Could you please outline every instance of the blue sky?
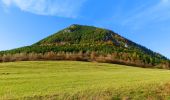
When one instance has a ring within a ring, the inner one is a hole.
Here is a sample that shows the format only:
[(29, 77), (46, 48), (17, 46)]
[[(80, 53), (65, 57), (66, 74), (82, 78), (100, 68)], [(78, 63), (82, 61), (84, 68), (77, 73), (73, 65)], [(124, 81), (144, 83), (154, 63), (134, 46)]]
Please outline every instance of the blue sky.
[(41, 39), (54, 33), (61, 29), (62, 29), (72, 24), (76, 24), (91, 25), (110, 29), (131, 40), (145, 46), (170, 58), (170, 45), (169, 47), (170, 39), (170, 0), (0, 0), (0, 50), (5, 50), (19, 47), (33, 44)]

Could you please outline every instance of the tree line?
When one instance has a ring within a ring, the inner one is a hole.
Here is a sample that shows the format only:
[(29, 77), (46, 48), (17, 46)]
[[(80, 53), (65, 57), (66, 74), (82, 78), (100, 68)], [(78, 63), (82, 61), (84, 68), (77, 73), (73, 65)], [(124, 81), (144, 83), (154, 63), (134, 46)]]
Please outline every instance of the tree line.
[(105, 54), (103, 55), (96, 52), (85, 52), (81, 51), (77, 52), (57, 52), (49, 51), (51, 52), (41, 53), (23, 53), (9, 54), (5, 54), (0, 56), (0, 62), (5, 62), (22, 61), (36, 61), (53, 60), (63, 60), (80, 61), (93, 61), (105, 63), (113, 63), (117, 64), (130, 65), (144, 67), (154, 67), (156, 66), (158, 68), (166, 68), (166, 69), (170, 67), (169, 62), (169, 61), (154, 62), (154, 64), (149, 57), (147, 57), (144, 59), (140, 59), (139, 56), (134, 53), (133, 56), (131, 54), (127, 53), (117, 53)]

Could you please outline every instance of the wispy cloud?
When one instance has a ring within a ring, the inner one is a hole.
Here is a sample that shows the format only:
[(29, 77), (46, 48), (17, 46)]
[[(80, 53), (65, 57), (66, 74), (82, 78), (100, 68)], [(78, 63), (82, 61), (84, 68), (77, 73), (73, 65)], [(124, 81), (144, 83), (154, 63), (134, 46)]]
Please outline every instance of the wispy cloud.
[(146, 8), (145, 9), (138, 12), (128, 18), (122, 22), (122, 25), (126, 25), (130, 26), (129, 25), (135, 28), (139, 28), (143, 26), (145, 26), (151, 23), (156, 22), (160, 22), (165, 21), (170, 19), (170, 0), (161, 0), (156, 4)]
[(5, 7), (17, 7), (23, 11), (34, 13), (34, 14), (45, 15), (55, 16), (64, 17), (74, 18), (77, 17), (81, 7), (86, 0), (0, 0)]
[(161, 2), (162, 2), (166, 3), (170, 1), (168, 0), (161, 0)]

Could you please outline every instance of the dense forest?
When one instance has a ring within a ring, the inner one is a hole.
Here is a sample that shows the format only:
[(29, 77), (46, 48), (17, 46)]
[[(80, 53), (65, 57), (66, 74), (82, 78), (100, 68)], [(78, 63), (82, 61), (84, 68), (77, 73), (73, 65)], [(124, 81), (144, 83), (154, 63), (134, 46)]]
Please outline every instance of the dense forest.
[(89, 61), (94, 61), (101, 62), (114, 63), (144, 67), (168, 68), (170, 67), (170, 63), (168, 59), (160, 54), (152, 51), (143, 46), (142, 46), (127, 39), (110, 30), (95, 27), (91, 26), (78, 25), (74, 24), (69, 27), (58, 32), (32, 45), (11, 50), (3, 51), (0, 52), (0, 62), (17, 61), (39, 60), (68, 60)]

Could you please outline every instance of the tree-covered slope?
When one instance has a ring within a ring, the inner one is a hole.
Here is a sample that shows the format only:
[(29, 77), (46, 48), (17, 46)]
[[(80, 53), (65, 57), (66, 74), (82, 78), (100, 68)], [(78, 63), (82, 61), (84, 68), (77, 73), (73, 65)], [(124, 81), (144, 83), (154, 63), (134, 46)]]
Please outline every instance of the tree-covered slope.
[[(30, 58), (30, 54), (35, 56), (34, 60), (35, 59), (40, 59), (47, 60), (45, 59), (51, 60), (49, 59), (56, 60), (81, 60), (92, 61), (107, 62), (124, 64), (129, 65), (133, 65), (147, 67), (151, 67), (155, 66), (160, 67), (164, 67), (169, 68), (169, 63), (168, 59), (160, 54), (154, 52), (148, 49), (125, 38), (110, 30), (95, 27), (91, 26), (80, 25), (74, 24), (40, 41), (30, 46), (20, 48), (12, 50), (0, 52), (1, 57), (0, 61), (4, 61), (3, 59), (7, 58), (9, 59), (11, 55), (19, 56), (23, 55), (29, 57), (24, 59), (25, 60), (33, 60)], [(16, 58), (14, 61), (17, 60)]]
[(74, 44), (81, 45), (89, 45), (87, 44), (94, 45), (110, 45), (115, 48), (122, 49), (120, 48), (132, 51), (134, 50), (138, 50), (141, 52), (146, 53), (153, 56), (164, 59), (166, 59), (167, 58), (163, 56), (148, 49), (129, 40), (123, 37), (112, 31), (105, 29), (95, 27), (91, 26), (87, 26), (79, 25), (74, 24), (69, 27), (54, 34), (42, 40), (35, 44), (34, 45), (44, 46), (51, 45), (55, 46), (56, 45), (70, 45)]

